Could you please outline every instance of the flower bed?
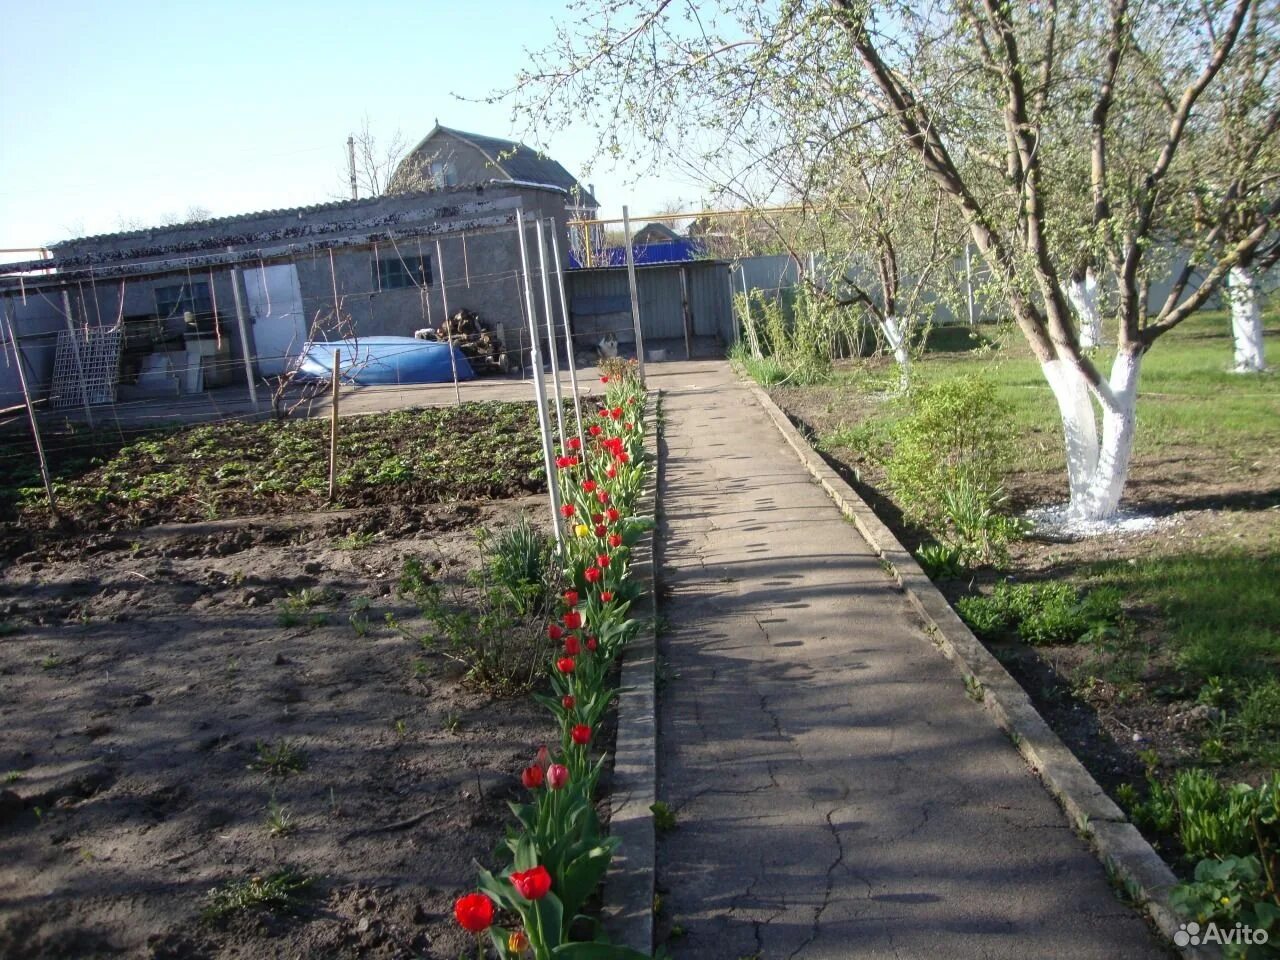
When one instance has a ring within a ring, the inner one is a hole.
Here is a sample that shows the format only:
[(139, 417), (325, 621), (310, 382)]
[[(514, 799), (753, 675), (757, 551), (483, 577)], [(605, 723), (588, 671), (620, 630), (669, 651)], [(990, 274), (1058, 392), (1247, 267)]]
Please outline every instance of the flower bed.
[[(484, 957), (486, 939), (501, 958), (635, 958), (644, 954), (606, 943), (595, 922), (579, 912), (598, 887), (610, 864), (618, 840), (603, 835), (594, 804), (596, 786), (606, 758), (593, 751), (597, 730), (617, 692), (612, 685), (613, 667), (640, 623), (627, 615), (641, 588), (630, 575), (631, 549), (654, 521), (633, 514), (650, 467), (643, 456), (645, 397), (644, 385), (629, 367), (602, 378), (606, 386), (605, 399), (581, 439), (568, 438), (556, 459), (562, 533), (561, 562), (566, 578), (558, 619), (547, 627), (549, 638), (558, 645), (546, 664), (552, 694), (536, 697), (556, 716), (562, 737), (555, 748), (542, 747), (520, 777), (529, 794), (528, 802), (510, 804), (516, 821), (508, 828), (499, 871), (480, 870), (479, 891), (458, 898), (454, 912), (459, 925), (477, 936), (477, 957)], [(594, 931), (591, 941), (572, 941), (571, 932)]]

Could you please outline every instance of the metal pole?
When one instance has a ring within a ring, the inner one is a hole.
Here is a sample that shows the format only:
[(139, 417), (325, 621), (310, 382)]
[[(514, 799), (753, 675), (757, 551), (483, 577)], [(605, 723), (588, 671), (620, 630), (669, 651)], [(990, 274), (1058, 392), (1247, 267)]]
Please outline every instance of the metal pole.
[(437, 238), (435, 242), (437, 257), (437, 264), (440, 280), (440, 289), (445, 320), (445, 325), (448, 332), (448, 339), (447, 343), (455, 392), (455, 400), (457, 404), (461, 404), (461, 399), (453, 340), (453, 330), (448, 308), (445, 279), (440, 242)]
[(550, 221), (551, 229), (552, 253), (557, 280), (566, 344), (568, 366), (570, 375), (578, 437), (582, 446), (582, 451), (586, 450), (585, 437), (582, 420), (578, 383), (576, 377), (576, 362), (573, 345), (569, 312), (565, 287), (563, 266), (559, 255), (556, 222), (553, 217)]
[(6, 296), (4, 314), (9, 340), (13, 347), (19, 378), (36, 448), (43, 481), (51, 509), (56, 512), (56, 505), (46, 458), (35, 412), (31, 399), (22, 356), (16, 333), (16, 326), (13, 319), (12, 300)]
[(87, 423), (90, 428), (94, 427), (79, 341), (72, 320), (72, 309), (68, 290), (64, 287), (62, 291), (65, 324), (70, 338), (70, 344), (80, 384), (81, 397)]
[(565, 436), (562, 412), (563, 408), (559, 377), (558, 352), (546, 259), (546, 247), (543, 231), (544, 222), (540, 217), (535, 226), (536, 230), (541, 282), (549, 345), (551, 369), (553, 378), (553, 393), (555, 401), (555, 418), (562, 451), (564, 454)]
[(247, 313), (242, 292), (243, 276), (240, 267), (236, 266), (231, 269), (231, 279), (236, 313), (243, 356), (247, 386), (255, 413), (259, 411), (259, 403), (257, 395), (253, 350), (250, 345)]
[(358, 192), (355, 162), (354, 137), (349, 136), (347, 141), (349, 165), (349, 172), (351, 195), (352, 200), (358, 199)]
[(538, 414), (553, 523), (558, 547), (563, 548), (563, 533), (561, 525), (558, 483), (551, 442), (550, 431), (546, 413), (546, 399), (539, 352), (533, 290), (529, 273), (529, 261), (525, 233), (525, 225), (522, 208), (516, 208), (518, 241), (522, 267), (528, 329), (532, 335), (530, 351), (530, 361), (533, 368), (533, 381), (538, 410)]
[(628, 273), (634, 334), (636, 345), (639, 372), (641, 380), (645, 380), (645, 362), (638, 293), (628, 207), (623, 205), (623, 215)]
[(333, 357), (331, 408), (328, 497), (330, 502), (334, 500), (336, 489), (336, 469), (339, 405), (340, 363), (340, 349), (335, 349)]
[(686, 360), (691, 359), (691, 317), (687, 278), (688, 267), (680, 267), (680, 278), (682, 302), (683, 327), (686, 351)]

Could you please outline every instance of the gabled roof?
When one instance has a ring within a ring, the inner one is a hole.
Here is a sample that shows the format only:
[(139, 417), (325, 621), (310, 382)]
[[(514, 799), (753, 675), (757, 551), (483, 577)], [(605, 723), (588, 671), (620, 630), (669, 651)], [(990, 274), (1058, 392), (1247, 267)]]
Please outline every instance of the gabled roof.
[(450, 135), (469, 144), (481, 152), (497, 172), (514, 181), (551, 185), (570, 191), (579, 190), (584, 207), (597, 205), (594, 197), (558, 162), (519, 142), (445, 127), (437, 124), (402, 161), (393, 178), (393, 183), (407, 164), (421, 165), (429, 152), (432, 139), (440, 134)]

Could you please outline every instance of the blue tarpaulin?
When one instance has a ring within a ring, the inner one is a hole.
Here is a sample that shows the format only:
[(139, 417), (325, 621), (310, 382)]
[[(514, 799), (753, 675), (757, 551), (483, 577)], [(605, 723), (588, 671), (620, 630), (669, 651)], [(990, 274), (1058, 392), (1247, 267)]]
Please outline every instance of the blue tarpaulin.
[[(327, 379), (332, 375), (334, 349), (341, 351), (339, 365), (341, 379), (345, 382), (361, 385), (372, 385), (453, 382), (455, 364), (458, 381), (474, 379), (475, 375), (465, 356), (456, 348), (441, 342), (421, 340), (412, 337), (372, 336), (340, 341), (309, 344), (299, 360), (298, 371), (301, 376)], [(453, 364), (450, 360), (449, 350), (453, 351)]]

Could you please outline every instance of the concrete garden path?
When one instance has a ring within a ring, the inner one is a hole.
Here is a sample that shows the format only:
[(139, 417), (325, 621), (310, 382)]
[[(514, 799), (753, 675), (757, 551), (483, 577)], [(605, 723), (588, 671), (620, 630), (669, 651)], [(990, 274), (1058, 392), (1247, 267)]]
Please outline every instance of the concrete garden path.
[(966, 693), (958, 673), (932, 646), (901, 593), (878, 565), (876, 556), (810, 477), (751, 395), (722, 361), (652, 365), (650, 383), (665, 390), (661, 616), (659, 699), (659, 796), (676, 811), (678, 827), (658, 840), (659, 926), (684, 928), (668, 945), (676, 958), (783, 960), (787, 958), (1140, 958), (1168, 956), (1136, 912), (1116, 898), (1101, 867), (1010, 743)]

